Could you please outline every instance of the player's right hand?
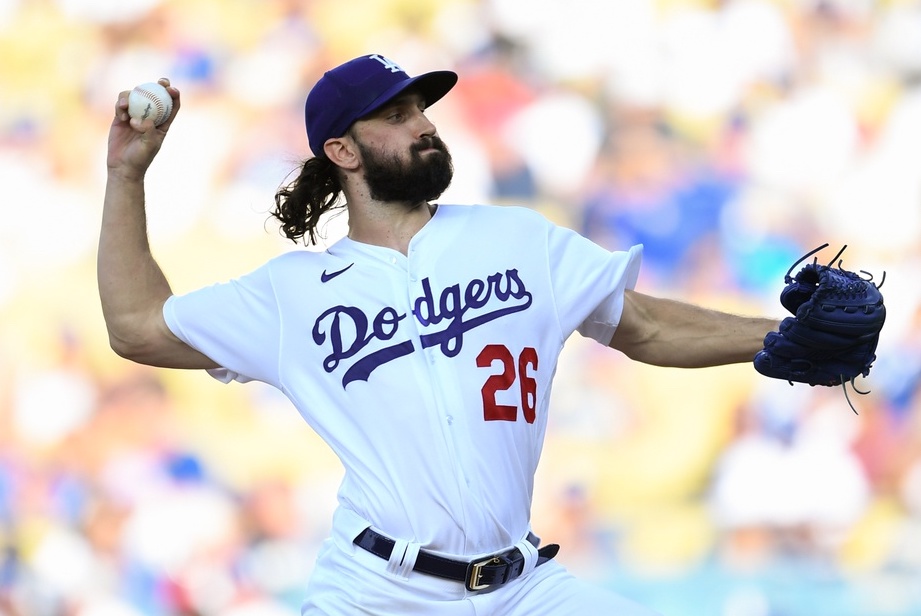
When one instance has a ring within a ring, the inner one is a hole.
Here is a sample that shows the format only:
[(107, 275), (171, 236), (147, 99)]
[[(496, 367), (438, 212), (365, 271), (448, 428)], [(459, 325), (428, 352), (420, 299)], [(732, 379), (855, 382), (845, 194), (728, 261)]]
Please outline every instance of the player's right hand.
[(152, 119), (142, 120), (131, 118), (128, 113), (128, 97), (130, 90), (123, 91), (119, 94), (115, 107), (114, 117), (109, 130), (107, 164), (109, 172), (119, 173), (126, 179), (141, 179), (159, 150), (168, 130), (180, 109), (180, 92), (170, 85), (169, 78), (160, 78), (158, 82), (166, 88), (173, 100), (172, 111), (169, 118), (159, 126), (155, 126)]

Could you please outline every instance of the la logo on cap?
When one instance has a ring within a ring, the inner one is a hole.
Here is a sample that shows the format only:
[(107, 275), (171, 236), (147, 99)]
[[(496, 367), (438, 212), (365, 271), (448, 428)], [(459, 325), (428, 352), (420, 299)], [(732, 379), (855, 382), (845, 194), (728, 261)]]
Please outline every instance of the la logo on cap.
[(375, 60), (379, 62), (387, 69), (392, 73), (405, 72), (399, 65), (392, 61), (378, 54), (374, 54), (368, 57)]

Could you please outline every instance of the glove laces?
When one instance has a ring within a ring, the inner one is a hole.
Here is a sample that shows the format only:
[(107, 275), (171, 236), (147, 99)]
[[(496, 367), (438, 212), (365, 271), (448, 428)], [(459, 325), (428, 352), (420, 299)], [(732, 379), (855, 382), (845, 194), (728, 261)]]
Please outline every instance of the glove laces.
[[(792, 273), (795, 268), (809, 257), (829, 246), (829, 243), (824, 243), (801, 257), (795, 262), (790, 267), (785, 275), (785, 283), (790, 284), (793, 280)], [(877, 289), (881, 289), (886, 279), (886, 273), (884, 270), (879, 284), (873, 282), (873, 274), (865, 270), (858, 270), (867, 277), (865, 278), (855, 277), (855, 279), (867, 284), (873, 284)], [(831, 260), (824, 266), (830, 269), (837, 260), (837, 270), (843, 273), (849, 273), (842, 269), (843, 261), (840, 257), (848, 246), (845, 244)], [(865, 297), (866, 291), (864, 286), (855, 282), (847, 285), (846, 290), (842, 290), (840, 287), (835, 290), (839, 293), (841, 292), (862, 293)], [(856, 298), (856, 295), (841, 295), (840, 297)], [(813, 265), (818, 265), (818, 259), (816, 256), (813, 261)]]
[(841, 386), (844, 393), (845, 399), (849, 406), (851, 408), (855, 415), (860, 415), (851, 400), (848, 394), (847, 384), (850, 382), (851, 387), (857, 394), (864, 395), (871, 393), (871, 390), (862, 391), (858, 389), (855, 383), (856, 377), (852, 377), (849, 381), (845, 379), (844, 375), (841, 375)]

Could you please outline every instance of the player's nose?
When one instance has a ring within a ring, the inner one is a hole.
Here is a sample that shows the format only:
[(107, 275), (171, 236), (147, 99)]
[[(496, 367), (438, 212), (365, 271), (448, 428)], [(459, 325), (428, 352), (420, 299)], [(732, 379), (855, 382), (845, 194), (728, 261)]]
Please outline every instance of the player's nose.
[(432, 136), (436, 134), (437, 130), (435, 126), (427, 116), (423, 113), (420, 112), (415, 115), (414, 121), (416, 125), (416, 136), (419, 137)]

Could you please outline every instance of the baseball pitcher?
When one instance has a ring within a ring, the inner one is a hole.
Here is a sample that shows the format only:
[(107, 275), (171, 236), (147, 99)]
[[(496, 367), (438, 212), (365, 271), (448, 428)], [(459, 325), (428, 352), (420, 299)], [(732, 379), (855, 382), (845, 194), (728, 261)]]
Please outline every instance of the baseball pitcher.
[(118, 354), (137, 362), (169, 368), (203, 369), (222, 381), (262, 381), (279, 389), (340, 458), (345, 470), (331, 533), (306, 584), (302, 614), (357, 615), (651, 615), (651, 610), (572, 576), (554, 558), (559, 546), (542, 543), (529, 526), (533, 484), (547, 426), (553, 378), (564, 343), (575, 332), (648, 364), (691, 368), (752, 361), (780, 320), (729, 314), (634, 292), (640, 268), (642, 246), (611, 252), (523, 207), (437, 203), (454, 174), (450, 153), (425, 111), (450, 91), (459, 77), (452, 71), (436, 71), (413, 77), (384, 56), (367, 54), (327, 71), (306, 97), (305, 124), (311, 155), (292, 182), (277, 191), (273, 215), (291, 240), (315, 243), (318, 220), (336, 207), (348, 209), (348, 235), (322, 252), (295, 249), (233, 280), (176, 296), (150, 253), (145, 226), (144, 176), (180, 111), (180, 92), (163, 79), (173, 100), (171, 116), (161, 125), (128, 117), (126, 91), (118, 97), (108, 143), (108, 177), (98, 256), (98, 284), (111, 346)]

